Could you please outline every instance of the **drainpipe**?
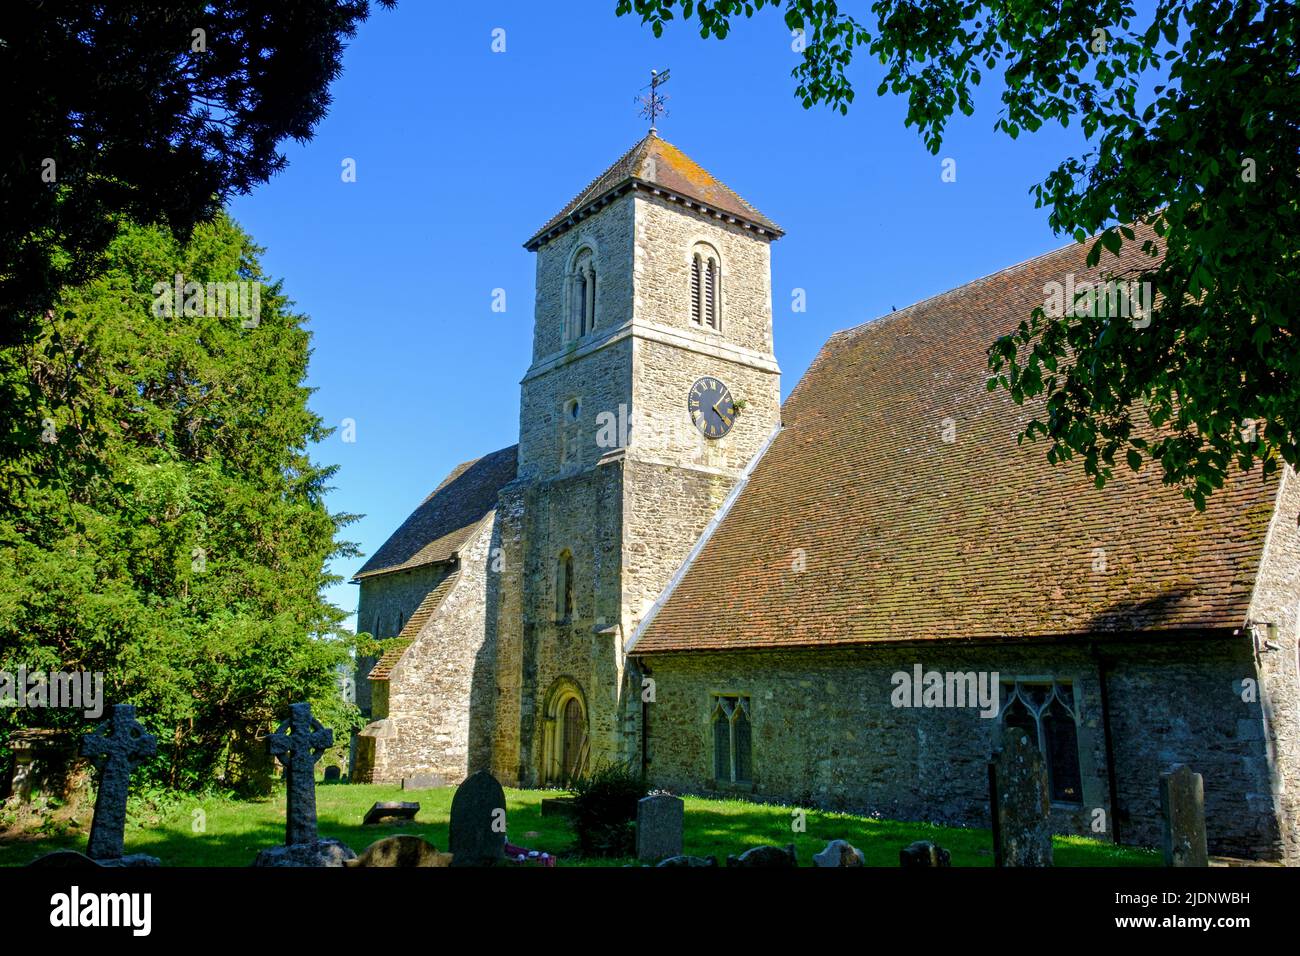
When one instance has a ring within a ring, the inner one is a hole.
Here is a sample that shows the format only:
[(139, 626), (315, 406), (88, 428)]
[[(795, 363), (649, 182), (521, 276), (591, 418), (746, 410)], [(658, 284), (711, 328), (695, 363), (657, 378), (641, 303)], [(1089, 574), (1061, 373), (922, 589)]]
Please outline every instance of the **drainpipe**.
[(1111, 662), (1097, 652), (1096, 644), (1091, 644), (1090, 648), (1091, 654), (1097, 666), (1099, 679), (1099, 693), (1105, 749), (1105, 760), (1109, 800), (1111, 809), (1111, 818), (1110, 822), (1113, 844), (1120, 845), (1120, 831), (1117, 781), (1110, 715), (1109, 687), (1107, 677)]
[[(648, 775), (649, 761), (650, 707), (650, 703), (645, 698), (639, 687), (637, 692), (641, 699), (641, 716), (640, 753), (641, 773), (643, 777)], [(643, 677), (649, 676), (652, 671), (642, 662), (638, 660), (638, 670)]]

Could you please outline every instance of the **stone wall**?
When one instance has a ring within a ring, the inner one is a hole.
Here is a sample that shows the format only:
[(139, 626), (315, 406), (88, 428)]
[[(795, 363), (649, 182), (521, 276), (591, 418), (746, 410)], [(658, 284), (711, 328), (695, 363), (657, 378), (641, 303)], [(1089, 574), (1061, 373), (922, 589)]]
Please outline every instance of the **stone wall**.
[[(486, 595), (495, 515), (487, 516), (461, 551), (457, 579), (388, 676), (386, 694), (377, 695), (375, 720), (359, 734), (354, 779), (367, 782), (389, 782), (417, 774), (436, 774), (452, 785), (461, 782), (470, 772), (471, 720), (490, 711), (491, 655), (482, 653), (486, 639)], [(378, 707), (382, 696), (387, 706)]]
[[(656, 702), (649, 708), (649, 775), (655, 784), (689, 792), (731, 792), (736, 786), (712, 780), (711, 695), (748, 694), (752, 703), (753, 781), (742, 792), (748, 798), (880, 814), (888, 818), (988, 827), (986, 763), (1001, 738), (1001, 720), (984, 718), (973, 708), (897, 708), (891, 703), (891, 675), (920, 663), (926, 671), (998, 671), (1001, 680), (1049, 678), (1073, 684), (1083, 793), (1078, 805), (1054, 804), (1054, 828), (1106, 839), (1117, 825), (1121, 842), (1152, 846), (1159, 841), (1158, 774), (1183, 761), (1204, 776), (1211, 852), (1276, 859), (1284, 854), (1277, 816), (1258, 812), (1269, 791), (1269, 754), (1257, 721), (1244, 716), (1233, 686), (1254, 673), (1250, 641), (1241, 636), (1175, 641), (969, 646), (902, 646), (715, 654), (660, 655), (637, 659), (655, 680)], [(1116, 799), (1112, 801), (1106, 742), (1109, 723)], [(1102, 675), (1106, 680), (1107, 713), (1102, 708)]]
[[(772, 356), (770, 241), (740, 227), (639, 190), (635, 195), (635, 295), (634, 318), (638, 324), (652, 323), (699, 335), (701, 340), (712, 345), (748, 350), (752, 355)], [(691, 322), (689, 272), (694, 247), (703, 241), (719, 253), (721, 269), (721, 328), (716, 331)]]
[(594, 466), (601, 457), (617, 448), (627, 436), (632, 414), (632, 340), (626, 336), (589, 353), (575, 354), (545, 368), (531, 371), (521, 386), (519, 473), (521, 479), (545, 480), (576, 473)]
[[(384, 640), (396, 637), (424, 598), (452, 572), (452, 564), (442, 563), (363, 578), (360, 583), (357, 618), (357, 632), (368, 632), (377, 639)], [(372, 688), (367, 676), (378, 658), (374, 656), (358, 657), (355, 672), (356, 704), (363, 714), (369, 715), (373, 709)]]
[(584, 221), (581, 225), (562, 234), (539, 248), (536, 254), (535, 315), (533, 366), (576, 346), (564, 340), (566, 297), (565, 288), (573, 255), (584, 247), (592, 249), (596, 278), (595, 336), (629, 322), (632, 315), (632, 262), (634, 211), (632, 195), (627, 193)]
[(1241, 733), (1260, 732), (1271, 759), (1270, 789), (1260, 788), (1247, 797), (1254, 815), (1275, 815), (1288, 823), (1283, 829), (1288, 861), (1300, 866), (1300, 526), (1300, 480), (1292, 469), (1287, 468), (1279, 488), (1277, 507), (1269, 529), (1249, 613), (1250, 620), (1255, 624), (1256, 664), (1261, 679), (1257, 702), (1242, 701)]
[[(617, 456), (578, 475), (537, 483), (527, 490), (524, 529), (525, 577), (522, 605), (521, 775), (530, 783), (542, 783), (549, 763), (546, 743), (556, 687), (567, 681), (579, 687), (585, 704), (592, 761), (614, 757), (618, 680), (617, 640), (606, 629), (618, 622), (621, 586), (622, 459)], [(562, 617), (557, 586), (558, 555), (566, 550), (572, 553), (575, 585), (573, 615)]]
[(682, 563), (735, 484), (736, 478), (731, 473), (643, 462), (632, 459), (626, 463), (624, 494), (624, 616), (621, 623), (626, 635), (631, 635)]

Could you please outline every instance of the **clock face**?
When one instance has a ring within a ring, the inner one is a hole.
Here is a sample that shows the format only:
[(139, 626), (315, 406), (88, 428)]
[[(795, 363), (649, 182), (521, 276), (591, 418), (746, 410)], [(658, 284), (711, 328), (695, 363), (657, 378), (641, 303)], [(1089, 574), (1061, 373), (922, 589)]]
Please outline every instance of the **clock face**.
[(726, 386), (718, 379), (711, 377), (704, 377), (695, 382), (688, 394), (688, 410), (694, 424), (708, 438), (716, 439), (724, 436), (731, 430), (736, 414), (733, 398)]

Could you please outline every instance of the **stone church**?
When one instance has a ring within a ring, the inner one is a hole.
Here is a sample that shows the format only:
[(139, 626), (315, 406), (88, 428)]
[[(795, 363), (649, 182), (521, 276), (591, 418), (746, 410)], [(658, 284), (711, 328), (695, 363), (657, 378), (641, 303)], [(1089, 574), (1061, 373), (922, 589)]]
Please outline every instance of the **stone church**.
[(1088, 269), (1085, 245), (1073, 244), (832, 336), (783, 406), (773, 340), (770, 253), (783, 230), (652, 130), (524, 243), (537, 256), (533, 361), (522, 377), (518, 443), (454, 468), (359, 571), (358, 628), (382, 640), (383, 656), (359, 662), (358, 701), (371, 720), (355, 741), (353, 781), (388, 781), (425, 774), (452, 784), (483, 767), (511, 786), (558, 785), (603, 762), (631, 762), (662, 787), (978, 826), (988, 823), (986, 763), (1006, 727), (1024, 728), (1046, 756), (1056, 828), (1128, 843), (1160, 842), (1158, 775), (1183, 762), (1204, 776), (1211, 852), (1298, 861), (1297, 636), (1300, 601), (1300, 482), (1240, 474), (1199, 512), (1149, 466), (1095, 489), (1078, 464), (1048, 465), (1043, 448), (1015, 440), (1036, 409), (987, 389), (986, 347), (1042, 303), (1050, 283), (1107, 279), (1138, 267), (1137, 249)]

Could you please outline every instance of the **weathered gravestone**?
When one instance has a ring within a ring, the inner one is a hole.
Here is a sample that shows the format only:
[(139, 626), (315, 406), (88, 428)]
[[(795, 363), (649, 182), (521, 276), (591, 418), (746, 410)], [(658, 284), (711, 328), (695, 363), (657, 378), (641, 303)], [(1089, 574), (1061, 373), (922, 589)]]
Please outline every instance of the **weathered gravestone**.
[(99, 773), (98, 791), (86, 855), (103, 865), (124, 866), (155, 866), (160, 863), (156, 858), (143, 855), (124, 856), (124, 835), (128, 794), (131, 773), (140, 762), (156, 753), (156, 738), (146, 732), (136, 718), (135, 706), (127, 704), (115, 704), (109, 720), (83, 739), (81, 750), (83, 756), (89, 758)]
[(738, 856), (727, 856), (726, 867), (769, 868), (793, 868), (798, 866), (795, 844), (789, 844), (783, 848), (767, 845), (752, 848)]
[(1203, 778), (1185, 765), (1178, 765), (1169, 773), (1161, 775), (1159, 783), (1162, 812), (1163, 848), (1165, 866), (1174, 867), (1205, 867), (1209, 865), (1205, 824)]
[(323, 782), (328, 783), (336, 783), (341, 782), (342, 774), (341, 768), (335, 765), (331, 765), (325, 769), (323, 776)]
[(930, 841), (916, 841), (900, 850), (899, 859), (900, 868), (918, 868), (951, 867), (951, 856), (949, 851)]
[(450, 866), (452, 857), (450, 853), (440, 853), (437, 848), (420, 837), (412, 835), (396, 835), (375, 842), (365, 849), (356, 859), (347, 861), (344, 865), (349, 868), (417, 868)]
[(684, 801), (670, 794), (655, 794), (640, 799), (637, 806), (636, 851), (638, 860), (649, 862), (683, 855)]
[(413, 790), (441, 788), (447, 786), (447, 782), (443, 776), (438, 774), (418, 774), (414, 776), (401, 778), (401, 790)]
[(285, 846), (260, 850), (254, 866), (342, 866), (345, 860), (355, 859), (355, 853), (339, 841), (318, 838), (315, 792), (315, 765), (333, 742), (332, 732), (313, 717), (308, 702), (290, 705), (290, 717), (268, 739), (268, 749), (285, 767), (287, 784), (286, 831)]
[(679, 868), (715, 868), (719, 866), (716, 856), (700, 857), (685, 855), (680, 855), (663, 860), (658, 863), (656, 867)]
[(33, 802), (44, 796), (66, 801), (78, 794), (86, 781), (85, 764), (78, 757), (76, 736), (72, 731), (29, 728), (10, 732), (8, 743), (12, 756), (12, 774), (10, 782), (10, 794), (4, 803), (8, 807), (16, 807)]
[(994, 753), (989, 765), (989, 789), (993, 834), (995, 867), (1029, 867), (1053, 865), (1050, 813), (1050, 801), (1046, 769), (1038, 748), (1021, 728), (1006, 728), (1003, 747)]
[(376, 825), (382, 822), (391, 821), (413, 821), (421, 806), (418, 802), (398, 802), (389, 801), (374, 803), (363, 819), (363, 825)]
[(853, 868), (865, 866), (865, 858), (863, 852), (841, 838), (829, 842), (823, 850), (813, 856), (814, 866), (822, 868)]
[(453, 856), (452, 867), (491, 866), (505, 860), (506, 829), (505, 794), (499, 782), (487, 770), (480, 770), (469, 777), (458, 787), (453, 797), (450, 813), (449, 849)]

